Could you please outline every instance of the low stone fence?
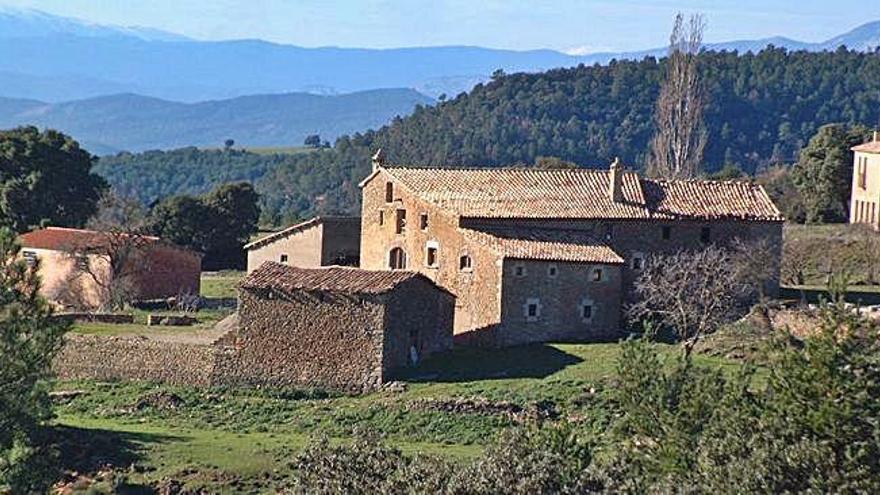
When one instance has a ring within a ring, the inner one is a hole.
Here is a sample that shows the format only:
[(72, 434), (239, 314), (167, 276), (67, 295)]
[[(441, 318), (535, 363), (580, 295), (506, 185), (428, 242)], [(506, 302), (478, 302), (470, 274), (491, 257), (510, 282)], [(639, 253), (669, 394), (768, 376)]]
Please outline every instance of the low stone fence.
[(215, 359), (215, 347), (209, 344), (192, 344), (151, 340), (143, 337), (123, 336), (67, 335), (64, 347), (53, 363), (53, 368), (59, 378), (67, 380), (87, 379), (104, 381), (123, 380), (140, 380), (182, 385), (208, 386), (212, 384)]
[(56, 320), (71, 322), (83, 322), (121, 324), (130, 324), (134, 323), (134, 315), (99, 313), (61, 313), (53, 316)]
[(147, 326), (191, 326), (199, 322), (197, 319), (189, 316), (161, 315), (150, 314), (147, 318)]

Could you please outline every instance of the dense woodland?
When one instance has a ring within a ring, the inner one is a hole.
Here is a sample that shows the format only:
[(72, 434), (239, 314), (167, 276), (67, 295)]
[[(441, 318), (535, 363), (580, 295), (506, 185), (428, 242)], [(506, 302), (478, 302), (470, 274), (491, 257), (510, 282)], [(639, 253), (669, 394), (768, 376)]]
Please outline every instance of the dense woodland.
[[(539, 156), (553, 156), (587, 167), (605, 167), (616, 155), (637, 169), (643, 166), (654, 127), (652, 117), (665, 61), (648, 57), (641, 61), (614, 62), (605, 66), (583, 66), (534, 74), (497, 75), (492, 81), (433, 107), (418, 107), (412, 115), (397, 119), (381, 129), (338, 139), (333, 149), (295, 155), (263, 156), (240, 151), (201, 151), (191, 148), (176, 151), (127, 154), (101, 159), (97, 171), (118, 189), (149, 202), (172, 193), (204, 193), (222, 181), (253, 180), (263, 197), (265, 220), (279, 221), (327, 211), (356, 212), (358, 199), (356, 183), (368, 173), (370, 152), (381, 146), (394, 164), (499, 166), (535, 163)], [(836, 122), (875, 125), (880, 121), (880, 56), (844, 50), (820, 53), (794, 52), (771, 48), (758, 53), (711, 52), (702, 54), (700, 61), (709, 95), (706, 122), (709, 136), (705, 159), (707, 173), (733, 165), (753, 174), (777, 163), (791, 163), (821, 125)]]

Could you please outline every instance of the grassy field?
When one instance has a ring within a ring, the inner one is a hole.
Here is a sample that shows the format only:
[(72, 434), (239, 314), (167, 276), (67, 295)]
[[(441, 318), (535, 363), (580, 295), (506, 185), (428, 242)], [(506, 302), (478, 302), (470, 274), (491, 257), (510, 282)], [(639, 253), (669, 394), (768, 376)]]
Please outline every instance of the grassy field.
[(236, 285), (245, 273), (238, 271), (221, 271), (219, 272), (203, 272), (201, 279), (201, 296), (208, 298), (233, 298), (237, 296)]
[[(597, 406), (614, 380), (619, 344), (565, 345), (536, 345), (500, 350), (460, 350), (411, 371), (396, 388), (358, 397), (328, 394), (316, 391), (229, 389), (201, 389), (137, 383), (70, 382), (57, 384), (57, 390), (78, 390), (82, 394), (57, 406), (57, 427), (80, 436), (87, 445), (115, 445), (91, 454), (87, 452), (81, 470), (88, 468), (89, 460), (127, 467), (133, 465), (130, 482), (151, 485), (169, 477), (210, 492), (269, 491), (290, 482), (292, 457), (311, 441), (320, 438), (347, 443), (360, 429), (379, 434), (404, 451), (437, 455), (454, 460), (466, 460), (477, 455), (502, 432), (539, 413), (556, 419), (586, 417), (600, 425), (606, 420)], [(701, 365), (728, 367), (734, 363), (716, 358), (700, 358)], [(669, 345), (663, 352), (670, 357), (681, 350)]]

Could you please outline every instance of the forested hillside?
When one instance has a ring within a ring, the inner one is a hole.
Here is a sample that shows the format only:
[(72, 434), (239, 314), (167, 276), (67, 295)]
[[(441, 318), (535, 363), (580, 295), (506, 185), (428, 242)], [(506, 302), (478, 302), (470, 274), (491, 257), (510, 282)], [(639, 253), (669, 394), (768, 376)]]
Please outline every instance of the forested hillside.
[[(648, 58), (638, 62), (615, 62), (608, 65), (555, 70), (544, 73), (504, 75), (434, 107), (425, 107), (376, 131), (340, 138), (332, 150), (286, 157), (247, 158), (257, 163), (248, 176), (237, 179), (255, 180), (270, 214), (301, 217), (319, 211), (354, 211), (358, 205), (355, 183), (369, 172), (369, 152), (382, 146), (392, 164), (499, 166), (534, 162), (538, 156), (555, 156), (588, 167), (605, 167), (617, 155), (631, 166), (642, 167), (653, 130), (652, 116), (664, 61)], [(814, 53), (768, 49), (758, 54), (705, 53), (700, 57), (710, 100), (706, 115), (709, 139), (705, 160), (706, 171), (713, 171), (732, 163), (751, 173), (773, 163), (796, 161), (797, 153), (822, 124), (834, 122), (861, 123), (874, 127), (880, 120), (880, 55), (845, 51)], [(129, 156), (125, 164), (103, 159), (98, 170), (114, 185), (128, 191), (201, 192), (210, 188), (207, 183), (223, 176), (225, 155), (213, 155), (210, 164), (153, 167), (150, 154)], [(206, 181), (201, 191), (188, 190), (194, 181)], [(182, 184), (183, 189), (175, 190), (173, 184)]]

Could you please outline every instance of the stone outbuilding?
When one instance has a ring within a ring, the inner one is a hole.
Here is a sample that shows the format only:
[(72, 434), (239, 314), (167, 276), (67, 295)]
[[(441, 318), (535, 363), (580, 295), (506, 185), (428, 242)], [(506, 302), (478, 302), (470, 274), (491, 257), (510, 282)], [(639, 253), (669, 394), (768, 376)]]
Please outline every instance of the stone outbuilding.
[(244, 246), (247, 253), (247, 269), (249, 273), (260, 267), (266, 260), (293, 266), (307, 268), (336, 265), (341, 266), (358, 266), (360, 247), (360, 217), (327, 216), (323, 217), (319, 216), (263, 237)]
[(454, 296), (421, 274), (407, 271), (371, 271), (347, 267), (298, 268), (267, 261), (240, 282), (239, 327), (225, 342), (231, 355), (226, 361), (235, 363), (235, 370), (224, 369), (225, 379), (242, 383), (281, 386), (305, 386), (361, 392), (371, 390), (394, 378), (399, 371), (431, 355), (452, 348)]

